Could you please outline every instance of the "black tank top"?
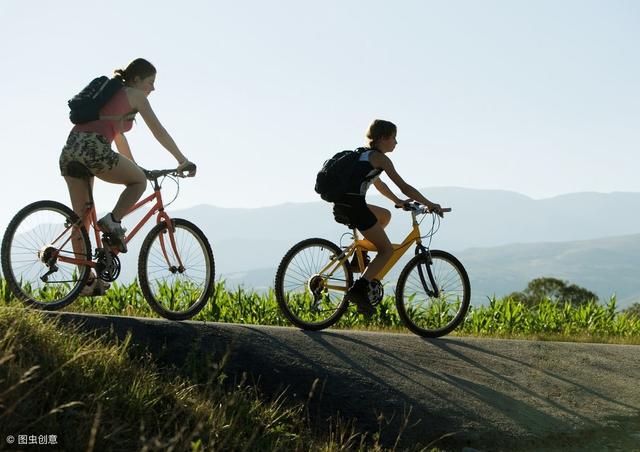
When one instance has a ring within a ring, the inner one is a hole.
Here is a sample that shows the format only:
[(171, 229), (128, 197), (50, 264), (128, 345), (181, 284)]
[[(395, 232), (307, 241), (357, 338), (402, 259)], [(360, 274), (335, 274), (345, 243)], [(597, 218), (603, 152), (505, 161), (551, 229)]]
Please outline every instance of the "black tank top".
[(382, 169), (373, 167), (370, 162), (370, 158), (373, 152), (380, 152), (372, 149), (368, 149), (361, 153), (360, 157), (355, 166), (346, 194), (354, 195), (365, 196), (367, 191), (370, 186), (379, 176), (383, 171)]

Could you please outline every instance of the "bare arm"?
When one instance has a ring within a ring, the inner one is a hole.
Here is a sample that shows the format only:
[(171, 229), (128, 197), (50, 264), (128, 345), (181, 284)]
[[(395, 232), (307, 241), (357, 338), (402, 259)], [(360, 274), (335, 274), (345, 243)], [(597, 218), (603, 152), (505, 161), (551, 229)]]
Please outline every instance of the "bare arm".
[(403, 201), (395, 195), (387, 185), (379, 179), (376, 179), (373, 184), (380, 193), (384, 196), (390, 200), (396, 205), (402, 205)]
[(371, 157), (371, 162), (374, 167), (383, 169), (390, 179), (392, 180), (405, 196), (426, 206), (431, 210), (441, 208), (438, 204), (432, 202), (422, 195), (417, 189), (405, 182), (395, 169), (390, 159), (385, 155), (379, 152), (374, 152)]
[(130, 149), (128, 142), (126, 138), (123, 134), (118, 134), (114, 136), (114, 141), (118, 152), (132, 161), (135, 162)]
[(127, 89), (127, 96), (132, 106), (139, 112), (155, 138), (159, 143), (173, 155), (180, 165), (188, 160), (182, 153), (171, 136), (159, 121), (145, 95), (140, 91), (136, 89)]

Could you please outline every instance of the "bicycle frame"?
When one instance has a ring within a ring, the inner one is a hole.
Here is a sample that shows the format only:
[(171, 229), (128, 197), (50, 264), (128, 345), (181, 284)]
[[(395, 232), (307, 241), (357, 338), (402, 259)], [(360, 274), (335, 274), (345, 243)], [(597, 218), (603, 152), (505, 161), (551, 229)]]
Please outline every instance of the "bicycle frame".
[[(377, 251), (375, 245), (367, 239), (360, 238), (356, 229), (353, 229), (354, 242), (346, 248), (342, 254), (333, 258), (327, 266), (320, 270), (319, 274), (326, 275), (330, 277), (351, 255), (356, 254), (360, 271), (364, 270), (365, 266), (363, 255), (363, 251)], [(399, 244), (392, 244), (394, 250), (390, 259), (374, 278), (381, 281), (397, 262), (413, 244), (422, 245), (422, 240), (419, 225), (416, 219), (416, 212), (412, 212), (412, 229), (403, 241)], [(333, 290), (346, 291), (345, 286), (327, 285), (326, 287)]]
[[(155, 201), (151, 208), (126, 237), (125, 242), (128, 243), (139, 231), (154, 214), (157, 214), (156, 225), (164, 221), (168, 226), (169, 240), (174, 254), (177, 258), (179, 266), (183, 266), (175, 241), (174, 230), (170, 216), (165, 212), (159, 183), (154, 179), (153, 184), (154, 193), (139, 201), (125, 214), (125, 217), (151, 202)], [(97, 223), (97, 217), (95, 205), (91, 196), (91, 200), (87, 205), (86, 210), (79, 225), (69, 225), (63, 232), (54, 242), (54, 243), (66, 234), (71, 227), (83, 227), (88, 217), (91, 226), (94, 231), (96, 245), (96, 249), (102, 249), (103, 245), (99, 227)], [(90, 260), (80, 259), (73, 257), (68, 257), (58, 254), (57, 259), (62, 262), (92, 267), (96, 267), (96, 262)], [(170, 265), (164, 238), (161, 234), (159, 238), (161, 249), (166, 262)], [(72, 235), (57, 249), (62, 249), (71, 239)], [(120, 253), (117, 251), (112, 251), (116, 255)]]

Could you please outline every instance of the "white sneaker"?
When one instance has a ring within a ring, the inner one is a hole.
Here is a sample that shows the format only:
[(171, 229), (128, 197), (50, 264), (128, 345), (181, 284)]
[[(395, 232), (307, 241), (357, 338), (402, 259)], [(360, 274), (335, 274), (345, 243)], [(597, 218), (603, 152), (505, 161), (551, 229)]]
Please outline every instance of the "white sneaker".
[(99, 220), (98, 221), (98, 225), (103, 233), (109, 236), (110, 241), (111, 245), (118, 249), (122, 253), (127, 253), (127, 248), (125, 240), (125, 235), (126, 229), (122, 228), (121, 224), (117, 222), (113, 221), (111, 214), (109, 213)]
[(86, 284), (82, 289), (79, 296), (99, 296), (104, 295), (111, 285), (94, 276), (93, 278), (88, 280)]

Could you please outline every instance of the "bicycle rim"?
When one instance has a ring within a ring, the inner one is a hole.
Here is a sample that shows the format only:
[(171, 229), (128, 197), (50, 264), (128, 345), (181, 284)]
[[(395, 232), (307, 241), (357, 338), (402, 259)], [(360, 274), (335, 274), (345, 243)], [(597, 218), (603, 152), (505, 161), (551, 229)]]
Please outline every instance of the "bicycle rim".
[(141, 248), (139, 260), (139, 276), (141, 289), (146, 299), (154, 311), (163, 317), (173, 320), (183, 320), (193, 317), (205, 306), (213, 290), (214, 274), (214, 262), (211, 248), (204, 234), (194, 225), (186, 220), (173, 219), (176, 249), (172, 246), (166, 224), (162, 222), (150, 231)]
[[(450, 254), (435, 250), (431, 252), (432, 262), (430, 268), (425, 256), (416, 256), (407, 264), (400, 276), (396, 293), (396, 301), (399, 314), (409, 329), (415, 333), (427, 337), (438, 337), (449, 333), (463, 321), (469, 306), (470, 294), (470, 286), (467, 273), (458, 260)], [(437, 287), (437, 294), (428, 275), (429, 269)]]
[[(89, 277), (90, 267), (86, 265), (78, 265), (61, 261), (59, 257), (64, 257), (90, 260), (91, 256), (89, 238), (84, 228), (74, 228), (69, 225), (76, 223), (78, 217), (72, 210), (60, 203), (53, 201), (40, 201), (23, 208), (11, 221), (5, 233), (2, 244), (2, 262), (5, 279), (15, 297), (28, 304), (41, 309), (50, 310), (60, 309), (73, 301), (78, 295)], [(73, 249), (72, 238), (77, 249)]]
[(295, 325), (304, 329), (317, 330), (329, 327), (338, 320), (346, 308), (347, 304), (343, 299), (352, 282), (352, 275), (346, 264), (335, 261), (335, 257), (341, 253), (340, 248), (325, 239), (308, 239), (297, 244), (285, 255), (281, 262), (276, 275), (276, 298), (285, 316)]

